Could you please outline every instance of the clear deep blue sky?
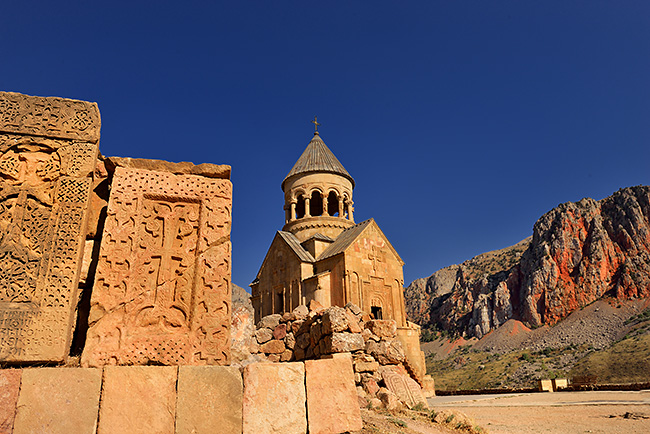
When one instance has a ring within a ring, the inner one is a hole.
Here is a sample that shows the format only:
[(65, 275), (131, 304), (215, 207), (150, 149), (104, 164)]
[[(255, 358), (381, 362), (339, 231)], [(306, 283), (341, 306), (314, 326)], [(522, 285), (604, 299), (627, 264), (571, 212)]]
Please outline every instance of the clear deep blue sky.
[(321, 137), (356, 180), (354, 195), (357, 222), (373, 216), (405, 261), (405, 283), (486, 251), (511, 245), (530, 235), (536, 219), (560, 203), (588, 197), (600, 199), (623, 187), (650, 183), (650, 1), (433, 1), (419, 2), (371, 1), (164, 2), (61, 2), (5, 1), (0, 4), (0, 89), (42, 96), (58, 96), (98, 102), (102, 118), (101, 152), (105, 155), (230, 164), (234, 186), (233, 241), (233, 282), (246, 287), (253, 280), (276, 230), (282, 229), (284, 215), (281, 183), (312, 137), (314, 115), (319, 116)]

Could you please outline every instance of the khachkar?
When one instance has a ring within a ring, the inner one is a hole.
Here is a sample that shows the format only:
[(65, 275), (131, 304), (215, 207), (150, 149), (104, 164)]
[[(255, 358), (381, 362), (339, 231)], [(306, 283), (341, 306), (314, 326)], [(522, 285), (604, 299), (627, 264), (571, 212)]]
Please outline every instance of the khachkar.
[(100, 115), (96, 104), (87, 102), (50, 97), (35, 97), (14, 93), (0, 92), (0, 362), (13, 362), (64, 361), (69, 350), (78, 295), (79, 272), (85, 236), (86, 217), (94, 167), (97, 157), (100, 132)]
[(108, 364), (163, 364), (167, 365), (228, 364), (230, 343), (230, 235), (232, 186), (228, 178), (230, 170), (229, 166), (180, 164), (115, 158), (109, 160), (117, 166), (114, 173), (92, 297), (88, 333), (82, 359), (82, 366), (100, 366)]

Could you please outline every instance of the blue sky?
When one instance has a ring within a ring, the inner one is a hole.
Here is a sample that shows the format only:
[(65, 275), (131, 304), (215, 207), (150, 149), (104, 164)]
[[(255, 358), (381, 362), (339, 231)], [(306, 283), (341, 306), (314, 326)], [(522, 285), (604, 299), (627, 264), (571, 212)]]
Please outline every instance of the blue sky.
[(511, 245), (530, 235), (535, 220), (560, 203), (588, 197), (600, 199), (623, 187), (650, 183), (650, 1), (434, 1), (420, 2), (373, 1), (177, 2), (59, 2), (7, 1), (0, 3), (0, 89), (44, 96), (58, 96), (98, 102), (102, 117), (101, 152), (105, 155), (231, 164), (234, 189), (233, 230), (233, 282), (246, 287), (254, 278), (276, 230), (282, 229), (284, 215), (281, 183), (312, 137), (315, 114), (321, 123), (321, 137), (355, 179), (355, 218), (358, 222), (373, 216), (405, 261), (405, 283), (483, 252)]

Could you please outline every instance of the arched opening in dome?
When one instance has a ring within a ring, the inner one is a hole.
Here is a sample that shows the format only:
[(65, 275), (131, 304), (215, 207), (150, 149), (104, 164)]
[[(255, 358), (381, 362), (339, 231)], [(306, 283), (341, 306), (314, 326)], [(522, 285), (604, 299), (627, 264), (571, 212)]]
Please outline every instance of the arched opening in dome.
[(323, 202), (321, 194), (319, 191), (314, 191), (311, 196), (310, 205), (310, 216), (321, 216), (323, 213)]
[(339, 200), (338, 196), (335, 191), (331, 191), (328, 196), (328, 204), (327, 202), (328, 214), (331, 216), (339, 216)]
[(305, 215), (305, 199), (303, 195), (301, 195), (297, 198), (296, 209), (296, 218), (299, 219), (304, 217)]

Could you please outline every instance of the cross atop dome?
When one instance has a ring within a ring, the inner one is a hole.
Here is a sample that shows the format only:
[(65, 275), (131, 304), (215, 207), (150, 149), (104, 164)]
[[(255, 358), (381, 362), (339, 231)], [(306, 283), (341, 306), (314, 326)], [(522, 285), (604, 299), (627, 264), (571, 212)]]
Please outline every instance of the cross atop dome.
[(317, 116), (315, 116), (314, 120), (310, 121), (315, 125), (315, 134), (318, 134), (318, 126), (322, 125), (321, 124), (317, 122)]

